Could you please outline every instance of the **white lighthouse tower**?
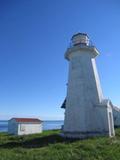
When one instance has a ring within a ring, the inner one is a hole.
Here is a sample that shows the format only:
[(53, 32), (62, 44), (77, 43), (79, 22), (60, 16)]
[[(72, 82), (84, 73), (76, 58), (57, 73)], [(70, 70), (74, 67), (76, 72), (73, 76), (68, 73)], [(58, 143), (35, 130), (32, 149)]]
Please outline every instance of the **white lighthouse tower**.
[(95, 46), (90, 45), (88, 35), (84, 33), (80, 33), (73, 35), (73, 36), (71, 40), (71, 45), (67, 50), (65, 54), (65, 58), (69, 61), (69, 73), (67, 89), (67, 95), (62, 107), (63, 108), (65, 108), (65, 117), (63, 129), (64, 136), (68, 137), (77, 138), (83, 138), (101, 135), (106, 135), (113, 136), (115, 135), (112, 108), (112, 104), (110, 100), (104, 99), (100, 83), (99, 77), (96, 66), (95, 59), (96, 57), (99, 53)]

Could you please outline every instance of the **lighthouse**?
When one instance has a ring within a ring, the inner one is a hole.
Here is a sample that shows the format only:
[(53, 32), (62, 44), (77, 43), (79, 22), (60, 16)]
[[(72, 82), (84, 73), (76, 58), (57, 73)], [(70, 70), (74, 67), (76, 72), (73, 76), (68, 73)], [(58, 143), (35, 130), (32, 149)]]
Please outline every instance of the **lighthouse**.
[(65, 115), (63, 129), (63, 133), (65, 137), (76, 138), (84, 138), (102, 135), (107, 135), (111, 137), (115, 135), (114, 129), (114, 125), (112, 109), (113, 105), (109, 99), (105, 99), (102, 92), (101, 86), (97, 69), (95, 60), (96, 58), (99, 54), (99, 52), (96, 47), (90, 44), (90, 40), (87, 34), (85, 33), (78, 33), (74, 35), (73, 35), (71, 39), (71, 44), (70, 46), (65, 53), (65, 58), (68, 60), (69, 64), (69, 70), (67, 88), (67, 93), (66, 98), (61, 108), (65, 108)]

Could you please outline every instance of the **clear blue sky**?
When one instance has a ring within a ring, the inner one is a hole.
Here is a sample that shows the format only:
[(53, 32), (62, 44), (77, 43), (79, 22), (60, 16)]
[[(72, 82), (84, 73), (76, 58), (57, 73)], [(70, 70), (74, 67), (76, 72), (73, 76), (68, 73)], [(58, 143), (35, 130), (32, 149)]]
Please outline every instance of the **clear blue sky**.
[(105, 97), (110, 98), (115, 105), (120, 105), (120, 0), (90, 0), (86, 1), (82, 0), (12, 0), (0, 0), (0, 119), (7, 119), (13, 116), (23, 117), (27, 116), (36, 117), (40, 117), (43, 119), (63, 119), (64, 111), (60, 107), (66, 95), (66, 87), (68, 72), (68, 63), (64, 58), (64, 53), (68, 45), (72, 35), (77, 32), (84, 32), (88, 33), (91, 39), (99, 50), (101, 54), (97, 59), (97, 64), (99, 71), (102, 86)]

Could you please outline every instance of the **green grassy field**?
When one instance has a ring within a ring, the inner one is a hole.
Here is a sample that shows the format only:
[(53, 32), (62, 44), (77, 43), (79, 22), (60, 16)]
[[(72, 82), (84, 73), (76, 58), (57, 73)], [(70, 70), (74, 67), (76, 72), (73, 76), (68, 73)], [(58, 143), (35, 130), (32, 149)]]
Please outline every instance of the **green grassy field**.
[(116, 137), (112, 138), (104, 137), (91, 138), (84, 140), (73, 140), (65, 139), (59, 136), (60, 131), (56, 130), (52, 131), (45, 131), (41, 134), (37, 134), (26, 136), (12, 136), (5, 133), (0, 133), (0, 160), (119, 160), (120, 158), (120, 129), (116, 129)]

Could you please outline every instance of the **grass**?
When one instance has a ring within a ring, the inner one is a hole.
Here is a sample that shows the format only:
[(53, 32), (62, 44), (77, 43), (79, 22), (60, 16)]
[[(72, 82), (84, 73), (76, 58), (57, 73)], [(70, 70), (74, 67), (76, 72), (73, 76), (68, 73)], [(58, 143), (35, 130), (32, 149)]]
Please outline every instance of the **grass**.
[(41, 134), (28, 135), (24, 136), (17, 136), (9, 135), (6, 133), (0, 133), (0, 160), (119, 160), (120, 158), (120, 129), (116, 129), (116, 137), (113, 138), (103, 137), (90, 138), (85, 140), (75, 140), (65, 139), (59, 136), (60, 131), (58, 130), (49, 131), (45, 131)]

